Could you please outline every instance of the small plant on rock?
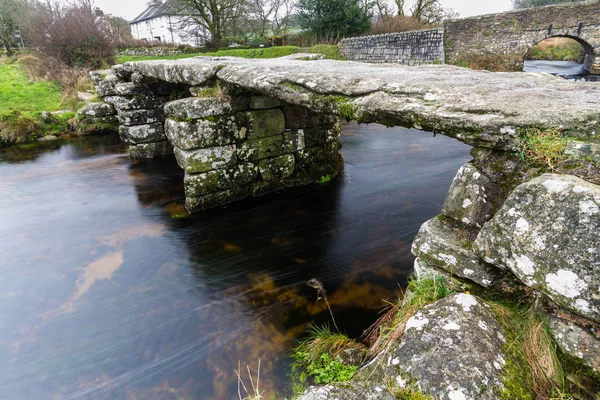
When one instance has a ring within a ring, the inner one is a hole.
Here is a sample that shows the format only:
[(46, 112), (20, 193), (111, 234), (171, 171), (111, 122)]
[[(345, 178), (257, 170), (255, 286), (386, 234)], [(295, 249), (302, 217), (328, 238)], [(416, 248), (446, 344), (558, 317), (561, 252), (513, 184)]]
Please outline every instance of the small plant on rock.
[(521, 156), (523, 160), (527, 160), (535, 164), (539, 164), (547, 166), (552, 170), (559, 164), (565, 160), (566, 156), (565, 152), (568, 139), (562, 136), (559, 129), (551, 128), (543, 130), (536, 128), (526, 130), (523, 136), (523, 146), (521, 150)]

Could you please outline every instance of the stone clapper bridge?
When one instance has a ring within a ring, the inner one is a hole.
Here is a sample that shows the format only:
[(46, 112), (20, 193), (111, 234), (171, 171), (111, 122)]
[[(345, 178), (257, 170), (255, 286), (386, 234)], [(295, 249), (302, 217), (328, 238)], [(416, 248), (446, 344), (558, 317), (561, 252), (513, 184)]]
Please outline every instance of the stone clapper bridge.
[[(186, 207), (191, 213), (284, 188), (312, 183), (324, 176), (339, 177), (344, 165), (340, 150), (341, 119), (414, 128), (453, 137), (474, 147), (472, 160), (460, 169), (447, 196), (441, 215), (424, 223), (412, 246), (417, 274), (450, 274), (487, 287), (496, 285), (505, 270), (560, 308), (552, 317), (552, 332), (562, 350), (600, 372), (600, 340), (591, 333), (589, 325), (600, 329), (600, 250), (600, 172), (600, 83), (571, 82), (546, 74), (485, 72), (444, 65), (408, 66), (321, 60), (317, 55), (299, 54), (278, 59), (256, 60), (205, 57), (172, 61), (144, 61), (115, 66), (107, 76), (94, 75), (99, 96), (118, 111), (121, 138), (128, 144), (131, 158), (152, 158), (174, 153), (185, 174)], [(474, 330), (498, 326), (483, 304), (479, 310), (493, 320), (465, 330), (446, 330), (445, 326), (470, 326), (465, 320), (439, 323), (445, 328), (426, 332), (432, 340), (406, 333), (405, 340), (417, 339), (419, 354), (400, 352), (393, 370), (410, 371), (422, 390), (439, 398), (496, 399), (502, 385), (500, 377), (505, 356), (500, 339), (480, 348), (461, 335), (481, 336)], [(568, 139), (567, 151), (574, 164), (568, 175), (546, 174), (531, 168), (517, 155), (529, 131), (559, 128)], [(366, 398), (374, 378), (365, 387), (358, 372), (350, 386), (310, 389), (304, 399)], [(464, 294), (443, 303), (450, 308), (463, 304), (466, 319), (479, 300)], [(461, 368), (450, 372), (445, 366), (452, 352), (460, 355)], [(406, 330), (413, 328), (425, 329), (426, 319), (407, 324)], [(427, 347), (449, 342), (455, 345), (440, 352)], [(377, 399), (391, 399), (381, 387), (377, 387)], [(349, 390), (348, 396), (334, 397), (337, 389)], [(448, 382), (460, 382), (460, 387), (449, 386)]]

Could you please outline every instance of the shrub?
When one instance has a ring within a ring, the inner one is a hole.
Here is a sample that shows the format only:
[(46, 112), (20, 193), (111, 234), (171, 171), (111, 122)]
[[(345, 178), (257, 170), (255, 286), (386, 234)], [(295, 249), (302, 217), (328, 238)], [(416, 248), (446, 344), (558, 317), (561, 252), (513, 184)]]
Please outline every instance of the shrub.
[(368, 33), (370, 35), (384, 34), (391, 33), (427, 29), (431, 27), (431, 26), (424, 24), (420, 21), (418, 19), (406, 16), (391, 16), (387, 17), (382, 17), (377, 20), (377, 22), (371, 24)]
[(477, 70), (484, 70), (497, 72), (518, 71), (522, 71), (523, 62), (521, 56), (512, 55), (490, 54), (469, 54), (471, 55), (464, 56), (454, 63), (459, 66)]
[(114, 63), (115, 47), (108, 34), (98, 22), (90, 0), (74, 0), (70, 3), (64, 4), (58, 2), (36, 3), (35, 9), (29, 13), (26, 23), (26, 33), (30, 44), (43, 54), (56, 59), (71, 67), (96, 69), (104, 67)]

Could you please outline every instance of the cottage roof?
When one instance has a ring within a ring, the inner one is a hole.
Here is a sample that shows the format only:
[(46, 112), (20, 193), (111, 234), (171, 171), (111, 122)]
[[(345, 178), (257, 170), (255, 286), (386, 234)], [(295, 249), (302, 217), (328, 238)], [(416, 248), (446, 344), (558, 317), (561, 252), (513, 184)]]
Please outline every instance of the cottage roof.
[(130, 24), (133, 24), (145, 21), (164, 16), (176, 15), (181, 14), (177, 12), (178, 7), (176, 5), (176, 0), (168, 0), (162, 3), (158, 3), (151, 5), (143, 12), (131, 21)]

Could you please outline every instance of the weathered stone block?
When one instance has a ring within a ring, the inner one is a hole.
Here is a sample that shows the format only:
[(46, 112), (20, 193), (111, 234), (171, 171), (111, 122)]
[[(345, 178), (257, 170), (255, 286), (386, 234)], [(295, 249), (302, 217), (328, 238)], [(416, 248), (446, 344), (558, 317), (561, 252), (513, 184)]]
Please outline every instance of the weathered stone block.
[(296, 131), (285, 131), (283, 134), (283, 141), (284, 151), (290, 153), (296, 152), (305, 149), (306, 147), (304, 132), (303, 130), (298, 130)]
[(101, 97), (111, 96), (115, 96), (117, 94), (115, 90), (115, 86), (123, 81), (113, 74), (107, 74), (104, 79), (98, 82), (96, 86), (96, 90), (97, 94)]
[(249, 140), (239, 144), (237, 155), (239, 159), (246, 161), (254, 161), (282, 155), (286, 150), (283, 139), (283, 135), (279, 134), (279, 135), (267, 137), (261, 139)]
[(130, 82), (125, 82), (123, 83), (119, 83), (114, 86), (114, 90), (117, 96), (133, 96), (149, 92), (147, 87)]
[(600, 372), (600, 338), (598, 338), (598, 330), (593, 328), (585, 328), (580, 326), (569, 320), (564, 319), (557, 316), (550, 316), (548, 320), (548, 326), (551, 334), (558, 345), (563, 352), (581, 360), (584, 364), (592, 368), (597, 372)]
[(180, 167), (184, 169), (187, 173), (192, 174), (202, 173), (207, 171), (231, 167), (236, 163), (235, 150), (236, 150), (235, 145), (226, 145), (217, 147), (199, 149), (187, 151), (176, 147), (174, 150), (175, 156)]
[(233, 202), (241, 200), (250, 196), (251, 189), (251, 185), (244, 186), (233, 188), (194, 197), (186, 196), (186, 200), (185, 202), (186, 208), (190, 213), (197, 212), (208, 209), (232, 203)]
[(564, 153), (578, 160), (591, 160), (597, 163), (600, 163), (600, 144), (595, 143), (585, 142), (571, 140), (567, 142), (567, 147)]
[(116, 111), (112, 105), (102, 102), (95, 102), (93, 103), (89, 103), (77, 112), (78, 114), (90, 117), (97, 118), (111, 116), (115, 115)]
[(251, 182), (257, 178), (258, 174), (258, 166), (252, 163), (241, 163), (230, 168), (208, 171), (209, 172), (194, 175), (186, 173), (184, 180), (184, 185), (186, 197), (194, 198), (198, 198), (207, 194), (229, 189), (234, 190)]
[(278, 181), (293, 175), (295, 164), (295, 159), (293, 155), (289, 154), (278, 157), (262, 160), (258, 164), (260, 173), (264, 181)]
[(187, 98), (170, 102), (165, 105), (165, 111), (169, 116), (179, 120), (198, 119), (215, 116), (220, 116), (246, 110), (248, 107), (248, 99), (243, 97), (236, 97), (235, 99), (207, 97), (207, 98), (194, 98)]
[(120, 96), (108, 96), (103, 99), (105, 102), (113, 105), (117, 111), (124, 111), (146, 109), (153, 109), (162, 108), (165, 102), (164, 98), (159, 98), (152, 95), (137, 95), (132, 97)]
[(234, 143), (246, 138), (247, 131), (244, 113), (238, 113), (234, 115), (228, 115), (190, 121), (178, 121), (171, 119), (167, 119), (165, 123), (165, 132), (170, 141), (177, 147), (183, 150), (219, 146)]
[(248, 125), (248, 139), (258, 139), (279, 134), (281, 134), (285, 129), (285, 121), (283, 112), (278, 109), (272, 109), (270, 110), (253, 111), (244, 113), (246, 117)]
[(118, 116), (120, 123), (127, 126), (140, 125), (151, 124), (161, 122), (164, 120), (164, 113), (163, 109), (144, 109), (146, 110), (141, 110), (121, 111)]
[(323, 386), (310, 386), (298, 400), (349, 400), (353, 399), (370, 400), (394, 400), (395, 398), (383, 383), (379, 384), (345, 382), (341, 383), (334, 383)]
[(493, 268), (483, 264), (472, 250), (468, 232), (443, 222), (440, 217), (435, 217), (422, 225), (412, 245), (412, 252), (415, 256), (449, 272), (450, 274), (473, 281), (484, 287), (490, 287), (496, 278)]
[(276, 108), (281, 106), (284, 104), (279, 100), (271, 97), (265, 96), (254, 96), (250, 98), (250, 108), (256, 110)]
[(344, 161), (342, 156), (339, 152), (341, 145), (338, 140), (321, 146), (306, 148), (295, 153), (296, 167), (296, 174), (300, 180), (306, 183), (312, 183), (324, 176), (337, 177), (343, 172), (344, 165)]
[(139, 144), (160, 142), (167, 140), (161, 123), (156, 123), (154, 124), (131, 126), (127, 126), (121, 125), (119, 128), (119, 134), (122, 141), (129, 144)]
[(167, 156), (171, 156), (173, 153), (173, 147), (167, 140), (162, 142), (131, 145), (129, 147), (129, 154), (130, 158), (135, 159), (147, 159), (158, 158)]
[(452, 183), (444, 203), (442, 214), (453, 218), (466, 224), (481, 228), (485, 222), (492, 218), (495, 208), (496, 200), (500, 193), (499, 187), (480, 171), (469, 162), (460, 168)]
[(600, 247), (600, 187), (573, 176), (565, 175), (545, 174), (517, 187), (492, 219), (484, 225), (475, 242), (474, 248), (480, 257), (497, 267), (511, 271), (525, 284), (546, 294), (558, 304), (584, 317), (600, 322)]

